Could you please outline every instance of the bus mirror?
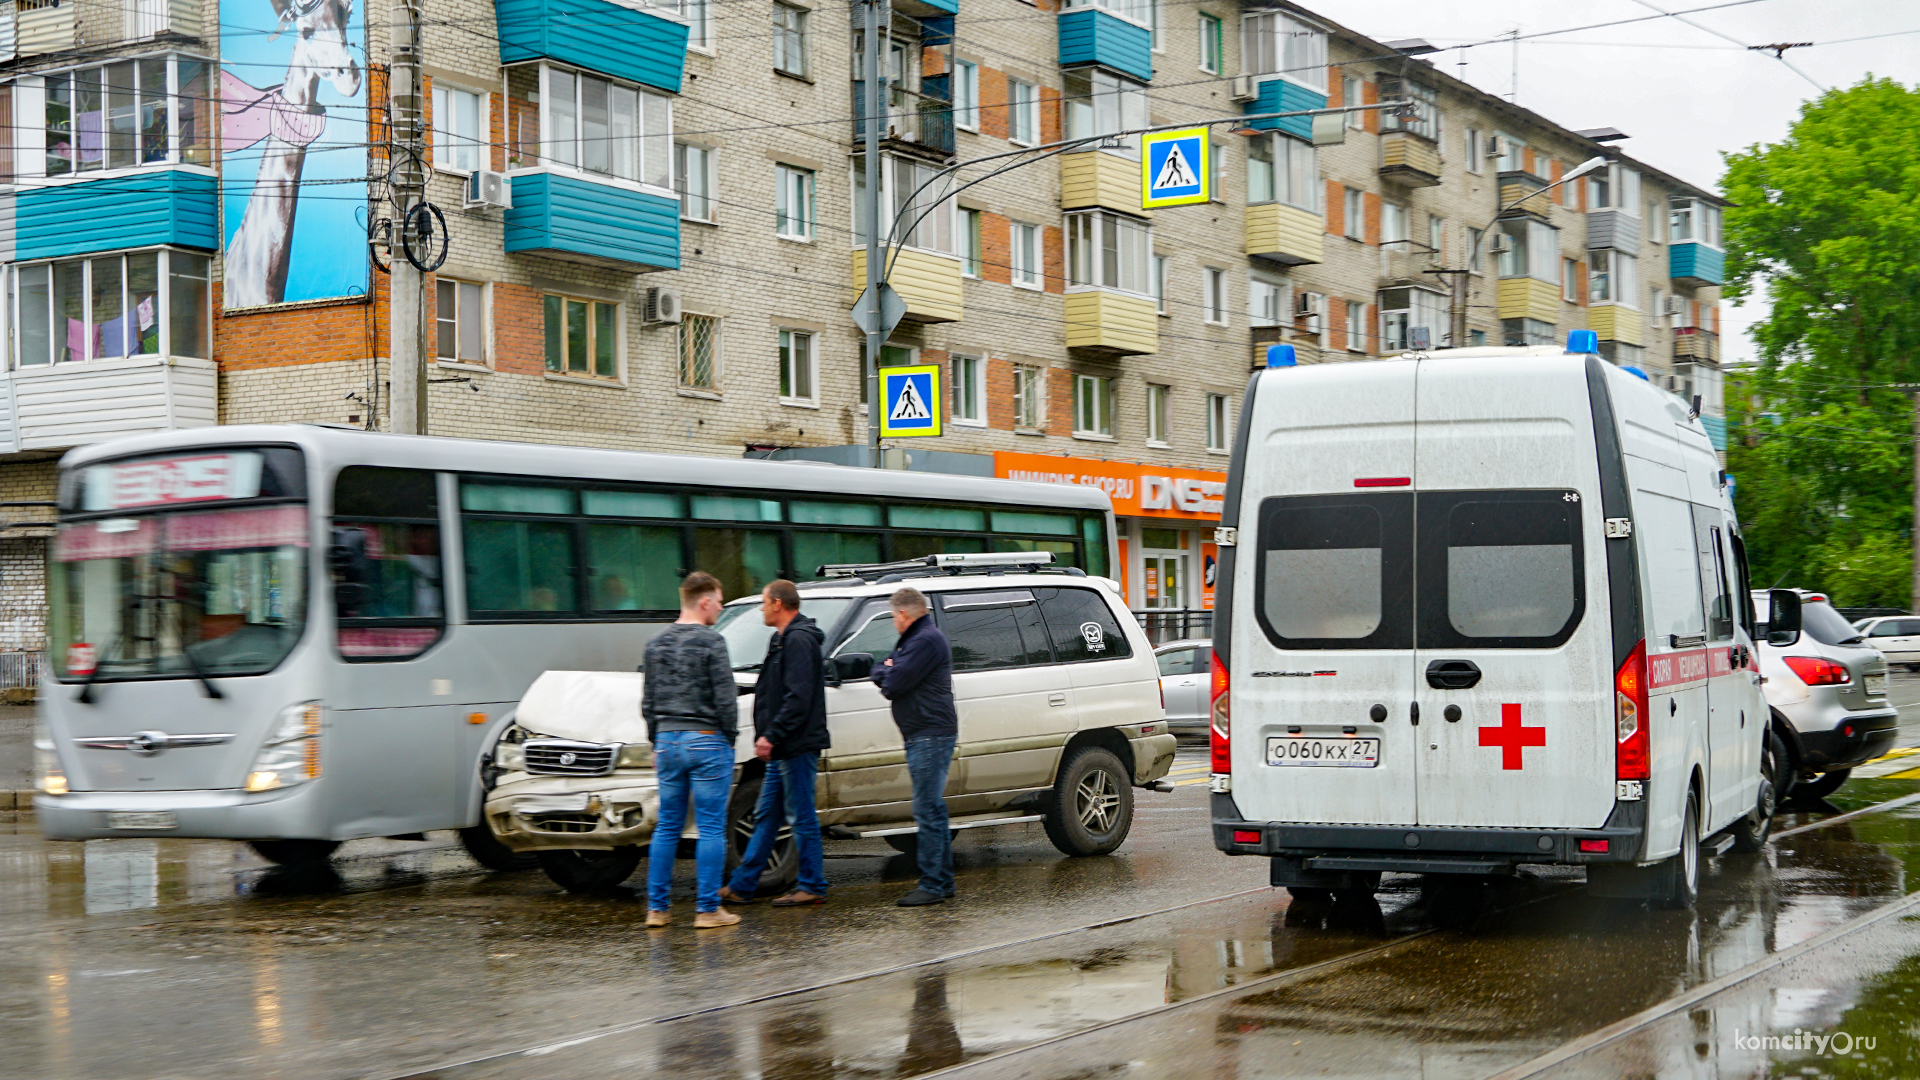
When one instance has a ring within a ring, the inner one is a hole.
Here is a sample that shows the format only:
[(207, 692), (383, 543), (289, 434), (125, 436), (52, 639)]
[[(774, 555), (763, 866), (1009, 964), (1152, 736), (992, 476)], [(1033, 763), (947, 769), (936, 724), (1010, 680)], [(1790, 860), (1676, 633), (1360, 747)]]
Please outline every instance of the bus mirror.
[(1801, 598), (1795, 590), (1775, 589), (1769, 591), (1769, 607), (1767, 643), (1771, 646), (1790, 646), (1797, 642), (1801, 632), (1802, 622)]
[(834, 685), (847, 681), (857, 681), (870, 678), (875, 658), (869, 653), (855, 652), (835, 655), (832, 659), (832, 673)]
[(327, 555), (329, 569), (334, 579), (334, 599), (337, 615), (350, 616), (357, 614), (357, 609), (367, 601), (370, 590), (368, 584), (371, 569), (366, 550), (366, 533), (359, 528), (337, 527), (331, 530), (331, 542)]

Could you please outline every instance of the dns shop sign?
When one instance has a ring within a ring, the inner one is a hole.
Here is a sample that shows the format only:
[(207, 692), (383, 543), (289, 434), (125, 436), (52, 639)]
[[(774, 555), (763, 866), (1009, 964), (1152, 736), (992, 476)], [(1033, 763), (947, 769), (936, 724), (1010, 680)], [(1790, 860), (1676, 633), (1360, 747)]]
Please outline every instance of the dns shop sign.
[(1115, 514), (1121, 515), (1193, 520), (1220, 518), (1226, 475), (1220, 472), (1023, 453), (999, 452), (994, 455), (996, 477), (1033, 482), (1094, 486), (1106, 492), (1112, 500)]

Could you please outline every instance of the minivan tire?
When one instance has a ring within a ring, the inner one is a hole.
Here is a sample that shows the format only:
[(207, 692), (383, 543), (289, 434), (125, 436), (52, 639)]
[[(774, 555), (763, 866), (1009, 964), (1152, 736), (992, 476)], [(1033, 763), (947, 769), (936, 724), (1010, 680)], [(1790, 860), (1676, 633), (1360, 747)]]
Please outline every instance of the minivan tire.
[(1683, 815), (1680, 849), (1675, 855), (1652, 869), (1659, 875), (1658, 886), (1652, 898), (1653, 907), (1672, 910), (1690, 909), (1697, 902), (1702, 848), (1698, 824), (1698, 794), (1690, 791)]
[(486, 869), (498, 872), (516, 872), (534, 869), (540, 864), (534, 853), (514, 851), (503, 844), (485, 823), (457, 830), (460, 842), (469, 856)]
[(261, 857), (280, 866), (292, 866), (327, 861), (342, 842), (337, 840), (297, 839), (248, 840), (248, 845)]
[(1779, 778), (1785, 758), (1785, 747), (1778, 735), (1770, 731), (1764, 744), (1761, 771), (1763, 787), (1755, 809), (1734, 825), (1731, 831), (1734, 851), (1747, 854), (1757, 853), (1763, 850), (1770, 834), (1778, 803)]
[[(730, 876), (742, 860), (756, 824), (755, 811), (763, 780), (757, 776), (734, 785), (728, 812), (727, 872)], [(798, 852), (789, 823), (778, 835), (769, 859), (756, 890), (763, 893), (784, 893), (793, 887), (798, 877)]]
[(535, 855), (539, 866), (549, 879), (570, 893), (590, 893), (608, 890), (623, 883), (635, 872), (642, 858), (642, 849), (633, 844), (609, 849), (562, 849), (537, 851)]
[(1129, 835), (1133, 813), (1133, 792), (1127, 770), (1113, 752), (1100, 746), (1084, 746), (1070, 753), (1059, 771), (1043, 821), (1048, 838), (1059, 851), (1070, 856), (1106, 855), (1119, 847)]

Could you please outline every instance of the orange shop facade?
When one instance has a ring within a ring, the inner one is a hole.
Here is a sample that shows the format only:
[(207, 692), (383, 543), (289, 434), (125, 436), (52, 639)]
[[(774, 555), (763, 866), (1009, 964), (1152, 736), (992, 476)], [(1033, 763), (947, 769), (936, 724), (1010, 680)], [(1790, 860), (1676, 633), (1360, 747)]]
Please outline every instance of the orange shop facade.
[(1220, 471), (1026, 453), (998, 452), (993, 455), (996, 477), (1025, 481), (1090, 486), (1104, 490), (1112, 500), (1119, 537), (1119, 575), (1129, 606), (1136, 610), (1212, 611), (1217, 555), (1213, 531), (1219, 525), (1226, 474)]

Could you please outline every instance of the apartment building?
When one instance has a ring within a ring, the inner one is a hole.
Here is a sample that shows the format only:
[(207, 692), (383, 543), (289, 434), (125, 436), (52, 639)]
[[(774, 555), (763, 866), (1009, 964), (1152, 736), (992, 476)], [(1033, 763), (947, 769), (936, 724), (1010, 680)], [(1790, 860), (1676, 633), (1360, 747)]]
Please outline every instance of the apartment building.
[[(1720, 200), (1622, 152), (1617, 131), (1574, 131), (1444, 74), (1419, 42), (1377, 42), (1292, 5), (1206, 0), (894, 0), (881, 72), (862, 71), (859, 10), (832, 0), (428, 0), (422, 34), (432, 130), (430, 200), (445, 212), (451, 252), (430, 280), (430, 429), (434, 434), (692, 453), (867, 462), (863, 342), (847, 311), (865, 282), (860, 98), (867, 78), (887, 80), (881, 224), (897, 242), (888, 277), (909, 307), (879, 361), (942, 366), (944, 435), (900, 444), (893, 466), (1101, 486), (1123, 519), (1125, 588), (1137, 609), (1211, 608), (1212, 532), (1239, 393), (1272, 344), (1292, 344), (1303, 363), (1358, 360), (1453, 344), (1453, 305), (1465, 304), (1465, 344), (1542, 343), (1591, 327), (1608, 357), (1716, 407)], [(386, 426), (388, 280), (367, 226), (385, 217), (387, 13), (347, 0), (16, 0), (0, 6), (0, 103), (15, 134), (0, 200), (6, 369), (0, 381), (0, 493), (13, 502), (50, 499), (54, 462), (64, 449), (126, 433), (268, 420)], [(1215, 198), (1205, 205), (1142, 210), (1137, 127), (1211, 124)], [(39, 649), (47, 529), (0, 532), (0, 651)], [(1329, 123), (1267, 114), (1388, 103)], [(1553, 187), (1574, 165), (1598, 154), (1611, 163), (1590, 177)]]

